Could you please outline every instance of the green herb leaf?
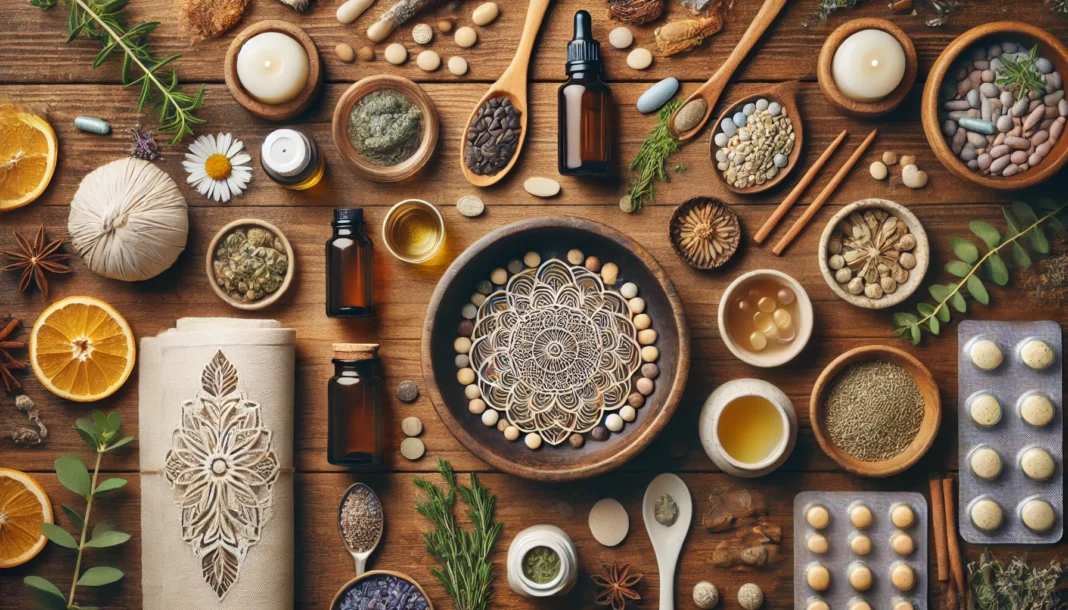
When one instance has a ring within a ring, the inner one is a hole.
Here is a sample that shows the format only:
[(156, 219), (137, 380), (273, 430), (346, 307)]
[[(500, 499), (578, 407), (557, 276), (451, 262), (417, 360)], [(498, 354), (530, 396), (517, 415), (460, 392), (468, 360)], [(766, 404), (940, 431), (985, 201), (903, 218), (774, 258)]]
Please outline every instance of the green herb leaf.
[(122, 571), (116, 568), (103, 566), (96, 566), (90, 568), (84, 572), (77, 582), (79, 586), (97, 587), (113, 583), (123, 578), (124, 574)]
[(1013, 261), (1019, 266), (1026, 268), (1030, 267), (1032, 264), (1032, 260), (1026, 249), (1021, 246), (1018, 242), (1013, 242)]
[(913, 326), (918, 324), (918, 318), (913, 314), (905, 312), (898, 312), (893, 314), (893, 318), (895, 323), (900, 326)]
[(71, 455), (66, 455), (59, 458), (55, 461), (56, 472), (59, 480), (64, 487), (73, 492), (84, 497), (88, 498), (91, 492), (91, 480), (86, 466), (78, 457)]
[(1038, 197), (1036, 201), (1037, 205), (1045, 211), (1048, 212), (1057, 210), (1060, 206), (1052, 199), (1048, 197)]
[(61, 505), (61, 509), (71, 522), (72, 525), (75, 529), (80, 530), (84, 528), (84, 519), (79, 513), (72, 508), (64, 504), (65, 505)]
[(972, 272), (973, 266), (964, 262), (958, 261), (949, 261), (945, 267), (946, 271), (954, 276), (963, 278)]
[[(917, 310), (924, 316), (930, 316), (934, 314), (935, 310), (934, 306), (927, 303), (922, 302), (917, 305)], [(895, 318), (895, 322), (897, 321)]]
[(41, 532), (47, 539), (56, 544), (65, 548), (78, 549), (78, 543), (71, 534), (62, 528), (54, 524), (48, 523), (41, 523)]
[(92, 414), (93, 422), (101, 435), (106, 434), (110, 428), (107, 417), (101, 412), (97, 410), (93, 410)]
[[(939, 320), (943, 323), (949, 323), (951, 318), (950, 308), (948, 304), (941, 304), (936, 310), (936, 315)], [(959, 293), (953, 296), (959, 296)]]
[(106, 533), (114, 530), (114, 524), (107, 521), (100, 521), (95, 525), (91, 534), (91, 538), (97, 538), (102, 536)]
[(59, 589), (49, 581), (43, 578), (31, 575), (24, 578), (24, 584), (31, 588), (31, 595), (38, 604), (50, 610), (65, 610), (67, 607), (67, 600)]
[(126, 486), (128, 482), (124, 479), (118, 478), (109, 478), (100, 483), (94, 491), (94, 495), (99, 495), (120, 489)]
[(109, 431), (117, 434), (121, 429), (121, 416), (119, 412), (113, 411), (107, 415), (107, 419), (109, 423)]
[(102, 533), (100, 536), (94, 536), (85, 546), (91, 548), (105, 548), (120, 545), (128, 541), (131, 537), (129, 534), (113, 530)]
[(1008, 207), (1003, 207), (1002, 209), (1004, 218), (1005, 218), (1007, 226), (1007, 233), (1006, 237), (1010, 238), (1020, 233), (1020, 229), (1015, 218), (1013, 217), (1012, 213)]
[(985, 264), (991, 278), (997, 285), (1004, 286), (1008, 284), (1010, 276), (1006, 265), (1003, 260), (997, 252), (992, 252), (987, 259)]
[(82, 419), (77, 419), (74, 426), (76, 430), (86, 443), (95, 450), (100, 446), (100, 436), (94, 424), (88, 420)]
[(125, 445), (135, 439), (131, 436), (127, 436), (112, 444), (107, 447), (105, 451), (110, 451)]
[(1015, 201), (1011, 203), (1012, 211), (1016, 219), (1020, 222), (1021, 226), (1026, 225), (1030, 225), (1036, 223), (1038, 219), (1032, 207), (1025, 202), (1021, 201)]
[(947, 288), (945, 285), (935, 284), (929, 287), (929, 292), (934, 299), (939, 302), (943, 302), (947, 300), (951, 294), (952, 288)]
[(971, 241), (960, 238), (953, 238), (950, 242), (951, 249), (957, 257), (966, 263), (973, 264), (979, 259), (979, 253), (977, 248)]
[(922, 338), (922, 333), (919, 326), (911, 326), (910, 329), (911, 337), (911, 341), (913, 345), (918, 345)]
[(935, 317), (931, 317), (928, 321), (930, 332), (931, 330), (932, 334), (938, 335), (940, 330), (939, 320)]
[(1040, 226), (1035, 226), (1030, 231), (1029, 236), (1032, 249), (1041, 254), (1049, 254), (1051, 248), (1048, 240)]
[(1063, 222), (1059, 218), (1055, 216), (1051, 216), (1048, 221), (1049, 226), (1054, 230), (1054, 232), (1062, 236), (1068, 233), (1068, 228), (1066, 228)]
[(984, 305), (988, 305), (990, 300), (988, 292), (980, 279), (975, 275), (973, 275), (968, 278), (966, 285), (971, 296)]
[(988, 223), (980, 221), (974, 221), (969, 224), (971, 231), (985, 243), (988, 248), (996, 248), (1001, 242), (1001, 235), (997, 228)]
[(960, 313), (966, 313), (967, 309), (966, 301), (959, 291), (955, 292), (949, 300), (950, 305)]

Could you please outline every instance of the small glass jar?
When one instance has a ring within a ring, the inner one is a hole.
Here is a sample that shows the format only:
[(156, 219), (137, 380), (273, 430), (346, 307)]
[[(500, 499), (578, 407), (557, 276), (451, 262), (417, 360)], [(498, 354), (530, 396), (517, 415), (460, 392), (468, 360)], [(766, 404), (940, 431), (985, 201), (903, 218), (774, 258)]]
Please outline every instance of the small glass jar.
[(325, 171), (325, 158), (312, 138), (297, 130), (286, 128), (276, 130), (268, 134), (261, 148), (261, 166), (270, 178), (287, 189), (296, 190), (310, 189), (320, 181)]
[(333, 344), (335, 373), (328, 383), (328, 463), (335, 465), (353, 467), (374, 466), (382, 463), (382, 424), (383, 381), (380, 375), (380, 361), (377, 355), (378, 344), (342, 344)]
[[(510, 545), (507, 558), (507, 577), (512, 590), (522, 597), (537, 598), (566, 595), (576, 584), (578, 575), (577, 564), (577, 550), (572, 540), (563, 530), (555, 526), (544, 524), (530, 527), (517, 534)], [(523, 564), (528, 554), (542, 547), (549, 549), (559, 557), (560, 568), (555, 577), (545, 583), (536, 583), (524, 574)]]
[(374, 316), (375, 311), (373, 293), (373, 262), (374, 252), (373, 243), (366, 233), (366, 225), (363, 219), (363, 210), (359, 208), (334, 209), (333, 233), (326, 245), (326, 313), (328, 317), (358, 318)]

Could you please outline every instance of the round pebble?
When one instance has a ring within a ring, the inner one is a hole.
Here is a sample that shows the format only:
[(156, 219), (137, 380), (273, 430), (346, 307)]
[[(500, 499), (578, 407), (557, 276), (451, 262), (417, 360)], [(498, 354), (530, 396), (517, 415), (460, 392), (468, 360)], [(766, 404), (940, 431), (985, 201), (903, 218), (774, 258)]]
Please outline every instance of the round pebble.
[(463, 48), (468, 48), (476, 44), (478, 38), (477, 34), (473, 28), (466, 26), (457, 29), (454, 35), (454, 39), (457, 45)]
[(906, 556), (912, 553), (915, 548), (915, 542), (911, 535), (902, 532), (897, 532), (891, 537), (890, 542), (892, 550), (900, 556)]
[(498, 285), (503, 285), (507, 283), (508, 273), (506, 269), (498, 267), (491, 271), (490, 280), (493, 284)]
[(653, 392), (654, 388), (654, 382), (650, 379), (642, 377), (636, 381), (635, 386), (638, 392), (644, 396), (648, 396)]
[(902, 170), (902, 182), (909, 188), (917, 189), (925, 187), (928, 181), (928, 175), (914, 165), (905, 165)]
[(1030, 339), (1022, 347), (1020, 351), (1020, 357), (1025, 365), (1034, 370), (1043, 370), (1050, 366), (1054, 359), (1054, 353), (1051, 347), (1046, 342), (1036, 339)]
[(1054, 414), (1054, 408), (1052, 403), (1048, 397), (1040, 394), (1032, 394), (1025, 397), (1020, 403), (1019, 411), (1022, 419), (1027, 423), (1033, 426), (1042, 427), (1047, 425), (1053, 420)]
[(659, 350), (654, 346), (646, 346), (641, 349), (640, 354), (643, 362), (654, 362), (658, 359), (659, 355)]
[(628, 282), (623, 284), (620, 288), (620, 294), (625, 298), (629, 299), (633, 298), (637, 296), (638, 290), (637, 285), (631, 282)]
[(577, 249), (571, 249), (567, 254), (567, 258), (568, 262), (572, 265), (580, 265), (584, 263), (585, 257), (581, 250)]
[(969, 350), (969, 356), (973, 364), (982, 370), (988, 371), (996, 369), (1001, 363), (1003, 359), (1003, 355), (1001, 349), (994, 341), (987, 339), (982, 339), (974, 343)]
[(975, 423), (981, 426), (987, 427), (995, 425), (1000, 421), (1002, 414), (1001, 406), (997, 398), (990, 394), (983, 393), (973, 399), (968, 406), (970, 416)]
[(632, 321), (638, 330), (643, 330), (649, 328), (651, 325), (651, 318), (646, 314), (640, 314), (635, 316)]
[(477, 385), (472, 384), (465, 387), (465, 396), (471, 400), (479, 398), (481, 394), (479, 389)]
[(513, 259), (508, 262), (507, 268), (510, 273), (514, 275), (520, 273), (524, 268), (524, 263), (518, 259)]
[(432, 72), (438, 69), (442, 63), (440, 57), (434, 50), (424, 50), (417, 57), (417, 64), (419, 68), (427, 72)]
[(353, 61), (355, 57), (354, 51), (351, 46), (345, 43), (339, 43), (335, 48), (335, 52), (338, 58), (342, 61), (348, 63)]
[(497, 430), (503, 433), (509, 426), (508, 420), (502, 418), (498, 420), (498, 421), (496, 426)]
[(457, 56), (453, 56), (448, 61), (448, 69), (453, 75), (462, 76), (468, 72), (468, 62), (463, 57)]
[(590, 434), (591, 438), (597, 441), (606, 441), (609, 437), (609, 431), (606, 427), (602, 426), (597, 426)]
[(523, 262), (527, 267), (532, 268), (539, 266), (541, 259), (540, 255), (534, 251), (529, 251), (524, 255)]
[(656, 342), (657, 338), (657, 331), (650, 329), (639, 330), (637, 337), (639, 345), (650, 345)]
[(473, 333), (474, 323), (470, 320), (462, 320), (458, 325), (458, 334), (463, 337), (470, 337)]
[(400, 449), (402, 456), (411, 461), (417, 460), (423, 456), (425, 452), (425, 445), (419, 438), (407, 438), (400, 444)]
[(453, 24), (450, 20), (444, 19), (438, 21), (437, 28), (440, 32), (444, 33), (448, 33), (452, 30)]
[(732, 116), (732, 120), (737, 127), (743, 127), (747, 125), (747, 121), (748, 119), (747, 115), (742, 112), (734, 112), (736, 113)]
[(470, 384), (475, 381), (475, 374), (472, 368), (468, 368), (459, 369), (457, 374), (457, 378), (458, 382), (464, 385)]
[(622, 419), (626, 422), (631, 422), (635, 421), (636, 417), (636, 412), (635, 408), (629, 405), (624, 405), (620, 410), (619, 414)]
[(419, 417), (408, 417), (403, 420), (401, 426), (402, 432), (409, 437), (417, 437), (423, 430), (423, 425)]
[(657, 378), (660, 372), (658, 366), (652, 363), (647, 363), (642, 365), (641, 370), (641, 374), (645, 377), (652, 379)]
[(577, 433), (573, 433), (569, 438), (569, 443), (571, 447), (576, 449), (581, 448), (584, 444), (584, 435)]
[(485, 2), (477, 7), (472, 14), (472, 22), (479, 26), (484, 26), (495, 20), (499, 14), (499, 6), (494, 2)]
[(609, 262), (602, 266), (600, 273), (602, 280), (606, 285), (615, 285), (618, 278), (619, 271), (618, 266), (614, 263)]
[(406, 62), (408, 58), (408, 51), (404, 46), (398, 43), (392, 43), (385, 48), (384, 55), (388, 62), (395, 65), (400, 65)]
[(773, 162), (775, 166), (780, 169), (785, 168), (789, 161), (789, 159), (787, 155), (781, 153), (777, 153), (773, 158)]
[(648, 49), (642, 48), (637, 48), (630, 52), (627, 57), (627, 63), (629, 67), (635, 70), (645, 70), (652, 64), (653, 58), (652, 54)]
[(459, 337), (454, 340), (454, 350), (458, 353), (465, 354), (469, 352), (471, 345), (471, 340), (466, 337)]
[(646, 305), (645, 301), (640, 297), (634, 297), (628, 301), (628, 307), (631, 313), (636, 315), (644, 312)]
[(518, 439), (520, 435), (520, 432), (518, 428), (514, 426), (509, 426), (505, 429), (504, 434), (505, 438), (510, 441), (514, 441)]
[(612, 46), (617, 49), (624, 49), (628, 47), (633, 43), (634, 37), (631, 31), (627, 27), (621, 26), (612, 30), (609, 34), (609, 41)]
[(584, 267), (588, 270), (594, 273), (598, 273), (601, 268), (601, 263), (599, 258), (594, 256), (590, 256), (585, 259), (584, 263)]
[(782, 106), (777, 102), (770, 102), (767, 111), (774, 117), (779, 115), (783, 110)]
[(605, 425), (611, 432), (619, 432), (624, 426), (624, 421), (620, 415), (613, 413), (608, 416), (605, 420)]
[(428, 44), (433, 39), (433, 29), (428, 24), (421, 23), (414, 26), (412, 32), (412, 37), (415, 42), (422, 45)]
[(486, 411), (486, 404), (481, 398), (477, 398), (469, 401), (469, 412), (476, 415), (480, 415)]
[(462, 306), (461, 311), (461, 316), (466, 319), (472, 320), (476, 317), (477, 313), (477, 307), (473, 303), (469, 303)]
[(491, 409), (486, 409), (481, 415), (482, 423), (488, 427), (492, 427), (497, 425), (499, 418), (499, 414), (497, 410)]
[(464, 368), (469, 366), (470, 362), (468, 355), (464, 354), (457, 354), (454, 360), (455, 364), (458, 368)]
[(482, 214), (485, 209), (485, 205), (481, 198), (475, 195), (464, 195), (458, 200), (456, 205), (459, 213), (466, 217), (476, 217)]
[(588, 520), (589, 526), (593, 537), (601, 544), (607, 547), (614, 547), (620, 544), (625, 538), (629, 530), (629, 517), (624, 507), (616, 500), (612, 498), (604, 498), (596, 503), (591, 509)]
[(629, 405), (635, 408), (639, 408), (644, 405), (645, 398), (640, 392), (634, 392), (629, 395), (627, 400)]
[(411, 381), (403, 381), (398, 385), (397, 394), (398, 399), (406, 403), (414, 402), (419, 397), (419, 391), (417, 385)]
[(870, 166), (869, 170), (872, 177), (877, 180), (883, 180), (887, 178), (888, 174), (888, 168), (882, 161), (875, 161)]
[(357, 55), (361, 60), (366, 61), (373, 61), (375, 57), (374, 49), (368, 46), (363, 46), (357, 51)]
[(890, 166), (894, 165), (898, 162), (898, 157), (896, 153), (892, 151), (885, 151), (882, 156), (882, 161), (885, 165)]
[(538, 449), (542, 444), (542, 439), (539, 434), (534, 433), (530, 433), (524, 437), (524, 441), (527, 447), (533, 450)]

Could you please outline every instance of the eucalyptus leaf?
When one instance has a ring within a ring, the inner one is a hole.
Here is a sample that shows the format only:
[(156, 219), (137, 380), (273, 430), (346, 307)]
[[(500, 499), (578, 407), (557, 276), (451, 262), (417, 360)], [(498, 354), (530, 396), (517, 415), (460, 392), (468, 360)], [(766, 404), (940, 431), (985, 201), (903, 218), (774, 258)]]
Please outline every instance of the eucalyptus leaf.
[(991, 280), (1000, 286), (1004, 286), (1008, 284), (1010, 277), (1007, 267), (1003, 260), (997, 252), (993, 252), (988, 257), (985, 264), (989, 273)]
[(949, 301), (953, 308), (957, 310), (960, 313), (965, 313), (967, 310), (967, 304), (965, 299), (962, 294), (958, 291), (953, 294)]
[(966, 285), (971, 296), (984, 305), (988, 305), (990, 300), (989, 295), (983, 283), (977, 276), (974, 275), (969, 277)]
[(1039, 197), (1036, 201), (1037, 205), (1044, 210), (1048, 212), (1058, 210), (1060, 206), (1052, 199), (1048, 197)]
[(947, 272), (957, 277), (963, 278), (973, 271), (973, 266), (967, 263), (960, 261), (951, 261), (945, 264), (945, 268)]
[(922, 302), (917, 305), (917, 309), (924, 317), (934, 315), (935, 307), (927, 303)]
[(117, 448), (123, 446), (135, 439), (131, 436), (127, 436), (112, 444), (107, 447), (105, 451), (110, 451)]
[(85, 546), (91, 548), (104, 548), (121, 545), (130, 539), (130, 534), (125, 533), (113, 530), (102, 533), (100, 536), (94, 536)]
[(76, 431), (86, 443), (86, 444), (95, 449), (99, 446), (99, 440), (90, 433), (80, 428), (75, 427)]
[(41, 523), (41, 533), (50, 541), (60, 546), (67, 548), (74, 549), (78, 549), (78, 543), (71, 534), (62, 528), (54, 524), (48, 523)]
[(922, 338), (922, 333), (919, 326), (911, 326), (910, 329), (911, 336), (911, 340), (913, 345), (918, 345)]
[(121, 415), (116, 411), (112, 411), (114, 412), (109, 413), (107, 417), (110, 426), (109, 430), (117, 434), (121, 429)]
[(1032, 264), (1032, 260), (1026, 249), (1017, 242), (1014, 242), (1012, 247), (1013, 251), (1013, 260), (1019, 267), (1029, 268)]
[(1041, 254), (1048, 254), (1050, 251), (1050, 243), (1045, 234), (1041, 226), (1035, 226), (1029, 233), (1030, 242), (1032, 249)]
[(956, 256), (967, 264), (974, 264), (979, 258), (979, 252), (975, 244), (968, 240), (960, 238), (953, 238), (950, 242), (950, 246)]
[(949, 323), (951, 318), (950, 307), (948, 304), (941, 304), (936, 310), (936, 317), (943, 323)]
[(940, 284), (934, 284), (929, 287), (929, 292), (934, 299), (939, 302), (943, 302), (951, 295), (951, 290), (945, 286)]
[(113, 583), (123, 578), (124, 574), (122, 571), (116, 568), (103, 566), (94, 566), (84, 572), (77, 582), (78, 586), (87, 586), (92, 587), (101, 586)]
[(1011, 208), (1014, 215), (1023, 227), (1037, 223), (1038, 219), (1032, 207), (1025, 202), (1021, 201), (1015, 201), (1011, 203)]
[(63, 610), (67, 608), (67, 600), (59, 589), (49, 581), (43, 578), (31, 575), (24, 578), (24, 584), (31, 588), (31, 597), (40, 605), (50, 610)]
[(910, 335), (910, 327), (906, 326), (902, 326), (895, 329), (893, 333), (902, 339), (908, 339)]
[(114, 524), (107, 521), (100, 521), (95, 525), (91, 534), (91, 538), (97, 538), (103, 536), (106, 532), (114, 531)]
[(79, 457), (71, 455), (66, 455), (59, 458), (55, 461), (56, 471), (58, 478), (62, 485), (71, 491), (84, 497), (88, 498), (91, 492), (91, 480), (87, 468)]
[(61, 505), (61, 509), (71, 522), (72, 525), (78, 530), (84, 529), (84, 519), (79, 513), (72, 508), (64, 504), (65, 505)]
[(128, 482), (124, 479), (118, 478), (109, 478), (100, 483), (94, 491), (94, 495), (98, 495), (120, 489), (126, 486)]
[(932, 334), (938, 335), (940, 330), (940, 326), (939, 321), (936, 317), (931, 317), (928, 321), (929, 328)]
[(1005, 218), (1007, 226), (1006, 237), (1012, 237), (1020, 233), (1020, 230), (1016, 220), (1007, 206), (1002, 208), (1004, 218)]
[(974, 221), (969, 224), (971, 231), (985, 243), (988, 248), (996, 248), (1001, 242), (1001, 235), (997, 228), (990, 224), (982, 221)]
[(893, 314), (893, 321), (899, 326), (913, 326), (918, 324), (918, 318), (913, 314), (905, 312), (898, 312)]
[(1051, 216), (1047, 222), (1054, 232), (1062, 236), (1068, 232), (1068, 228), (1066, 228), (1063, 222), (1059, 218), (1055, 216)]
[(108, 432), (110, 428), (107, 418), (103, 413), (98, 410), (93, 410), (92, 414), (93, 422), (100, 434), (104, 434)]

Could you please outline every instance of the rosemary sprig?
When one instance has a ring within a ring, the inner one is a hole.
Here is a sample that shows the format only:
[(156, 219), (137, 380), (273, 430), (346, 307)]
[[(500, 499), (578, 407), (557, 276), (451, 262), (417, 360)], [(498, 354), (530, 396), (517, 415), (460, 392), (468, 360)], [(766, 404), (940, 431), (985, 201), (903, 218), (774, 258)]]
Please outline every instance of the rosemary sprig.
[(948, 262), (944, 270), (961, 279), (956, 283), (930, 285), (928, 290), (937, 305), (924, 302), (917, 305), (919, 316), (906, 312), (898, 312), (893, 315), (896, 335), (919, 345), (924, 330), (939, 335), (941, 325), (950, 322), (951, 308), (960, 313), (967, 312), (967, 302), (963, 293), (964, 288), (970, 296), (983, 305), (989, 305), (990, 296), (979, 274), (981, 269), (986, 271), (987, 278), (1000, 286), (1006, 286), (1010, 279), (1008, 267), (1000, 255), (1001, 250), (1011, 247), (1013, 263), (1021, 267), (1031, 267), (1032, 260), (1024, 241), (1025, 236), (1031, 249), (1040, 254), (1049, 254), (1050, 242), (1043, 230), (1043, 225), (1048, 225), (1061, 234), (1068, 232), (1058, 215), (1068, 209), (1068, 202), (1059, 205), (1050, 200), (1040, 200), (1039, 204), (1045, 212), (1040, 218), (1029, 205), (1023, 202), (1014, 202), (1010, 207), (1002, 208), (1008, 229), (1004, 238), (999, 230), (989, 223), (978, 221), (971, 222), (969, 228), (990, 250), (981, 257), (977, 246), (968, 239), (955, 238), (949, 243), (958, 260)]
[(1015, 60), (1006, 56), (1001, 56), (1002, 67), (997, 70), (998, 77), (996, 83), (1015, 93), (1017, 100), (1022, 99), (1032, 92), (1044, 95), (1046, 84), (1040, 72), (1035, 65), (1039, 49), (1036, 45), (1031, 48), (1027, 58)]
[[(122, 82), (124, 87), (141, 86), (136, 110), (141, 113), (147, 105), (152, 105), (159, 118), (158, 133), (172, 135), (171, 144), (179, 143), (184, 135), (193, 135), (192, 126), (206, 122), (194, 113), (203, 104), (204, 88), (203, 84), (194, 96), (178, 90), (178, 73), (172, 69), (168, 77), (160, 70), (182, 56), (173, 55), (160, 60), (155, 58), (147, 42), (147, 36), (159, 26), (160, 22), (140, 22), (127, 30), (121, 11), (129, 4), (129, 0), (65, 0), (68, 6), (68, 43), (81, 35), (100, 42), (102, 48), (92, 63), (94, 69), (100, 66), (118, 49), (123, 53)], [(54, 8), (59, 0), (30, 0), (31, 5), (46, 10)]]
[(682, 100), (676, 99), (664, 105), (658, 113), (658, 123), (643, 142), (637, 155), (630, 165), (630, 170), (639, 172), (631, 181), (629, 192), (630, 204), (628, 212), (634, 212), (641, 208), (645, 200), (654, 201), (655, 180), (670, 181), (666, 169), (667, 159), (680, 148), (680, 143), (670, 131), (669, 122), (676, 109), (682, 105)]
[[(441, 563), (441, 568), (434, 568), (430, 571), (439, 579), (453, 601), (456, 610), (486, 610), (493, 596), (492, 584), (494, 575), (489, 557), (502, 529), (502, 524), (492, 521), (496, 497), (479, 483), (475, 474), (471, 472), (470, 487), (457, 486), (452, 466), (445, 460), (439, 457), (438, 464), (439, 471), (446, 484), (445, 490), (417, 476), (413, 483), (426, 494), (426, 502), (415, 504), (417, 512), (431, 522), (433, 529), (422, 534), (427, 551)], [(474, 526), (471, 531), (461, 530), (453, 515), (453, 508), (457, 494), (467, 509), (466, 514)]]

